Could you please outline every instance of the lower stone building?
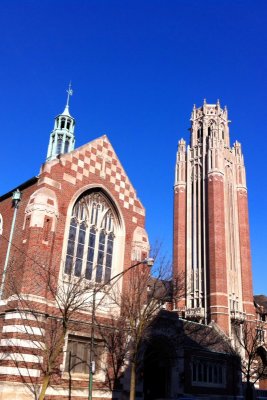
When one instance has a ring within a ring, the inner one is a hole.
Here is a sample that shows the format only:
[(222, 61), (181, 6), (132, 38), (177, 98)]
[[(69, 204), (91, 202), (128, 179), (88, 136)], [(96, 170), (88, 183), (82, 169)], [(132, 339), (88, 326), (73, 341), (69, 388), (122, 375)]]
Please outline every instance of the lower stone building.
[(175, 312), (162, 311), (152, 324), (150, 334), (145, 344), (145, 350), (142, 359), (144, 371), (143, 380), (144, 399), (150, 400), (159, 399), (176, 399), (185, 397), (190, 398), (195, 397), (209, 399), (228, 399), (239, 398), (242, 393), (240, 358), (233, 350), (229, 340), (223, 333), (218, 331), (215, 326), (209, 326), (181, 319)]

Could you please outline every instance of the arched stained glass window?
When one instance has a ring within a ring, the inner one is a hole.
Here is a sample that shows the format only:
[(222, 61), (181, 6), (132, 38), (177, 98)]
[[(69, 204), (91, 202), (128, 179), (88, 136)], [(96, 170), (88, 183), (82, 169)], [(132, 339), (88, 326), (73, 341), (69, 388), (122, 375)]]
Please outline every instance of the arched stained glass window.
[(109, 281), (111, 275), (115, 235), (116, 217), (114, 211), (106, 197), (100, 191), (83, 195), (74, 205), (70, 222), (67, 250), (65, 265), (65, 273), (71, 275), (78, 277), (83, 276), (88, 280), (92, 280), (100, 283)]

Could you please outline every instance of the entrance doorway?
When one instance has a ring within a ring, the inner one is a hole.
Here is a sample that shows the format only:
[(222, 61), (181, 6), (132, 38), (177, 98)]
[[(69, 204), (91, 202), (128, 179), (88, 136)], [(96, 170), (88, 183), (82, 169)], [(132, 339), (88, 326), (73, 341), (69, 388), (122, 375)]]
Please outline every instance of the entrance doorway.
[(163, 340), (155, 337), (149, 345), (144, 355), (144, 400), (148, 400), (167, 399), (170, 397), (171, 381), (171, 365), (173, 360), (170, 358), (174, 356), (174, 354), (171, 354), (170, 348), (168, 344)]

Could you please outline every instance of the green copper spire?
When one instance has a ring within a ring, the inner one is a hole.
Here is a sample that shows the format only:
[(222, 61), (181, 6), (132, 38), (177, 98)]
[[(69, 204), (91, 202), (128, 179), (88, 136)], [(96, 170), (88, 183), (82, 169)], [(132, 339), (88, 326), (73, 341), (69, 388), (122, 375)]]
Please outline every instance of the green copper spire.
[(71, 82), (67, 91), (67, 102), (64, 110), (62, 114), (58, 115), (55, 120), (54, 128), (50, 135), (50, 138), (47, 155), (47, 160), (55, 159), (57, 155), (70, 152), (74, 149), (75, 142), (75, 138), (74, 133), (75, 122), (74, 118), (70, 115), (69, 108), (69, 104), (70, 98), (73, 94), (73, 91), (71, 87)]

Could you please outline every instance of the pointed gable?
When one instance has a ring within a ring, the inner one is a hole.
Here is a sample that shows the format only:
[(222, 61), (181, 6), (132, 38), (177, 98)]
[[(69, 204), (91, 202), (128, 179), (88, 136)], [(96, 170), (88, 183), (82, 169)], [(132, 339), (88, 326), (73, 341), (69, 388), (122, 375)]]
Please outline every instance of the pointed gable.
[[(53, 169), (59, 162), (65, 167), (65, 171), (63, 174), (63, 180), (75, 186), (86, 182), (92, 179), (92, 181), (97, 178), (112, 185), (122, 203), (124, 208), (130, 209), (139, 214), (144, 215), (145, 213), (144, 209), (140, 201), (137, 197), (136, 192), (120, 162), (107, 136), (104, 135), (76, 149), (69, 153), (60, 155), (59, 159), (48, 162), (43, 166), (42, 173), (50, 171), (53, 176)], [(46, 183), (48, 183), (48, 179), (46, 177)]]

